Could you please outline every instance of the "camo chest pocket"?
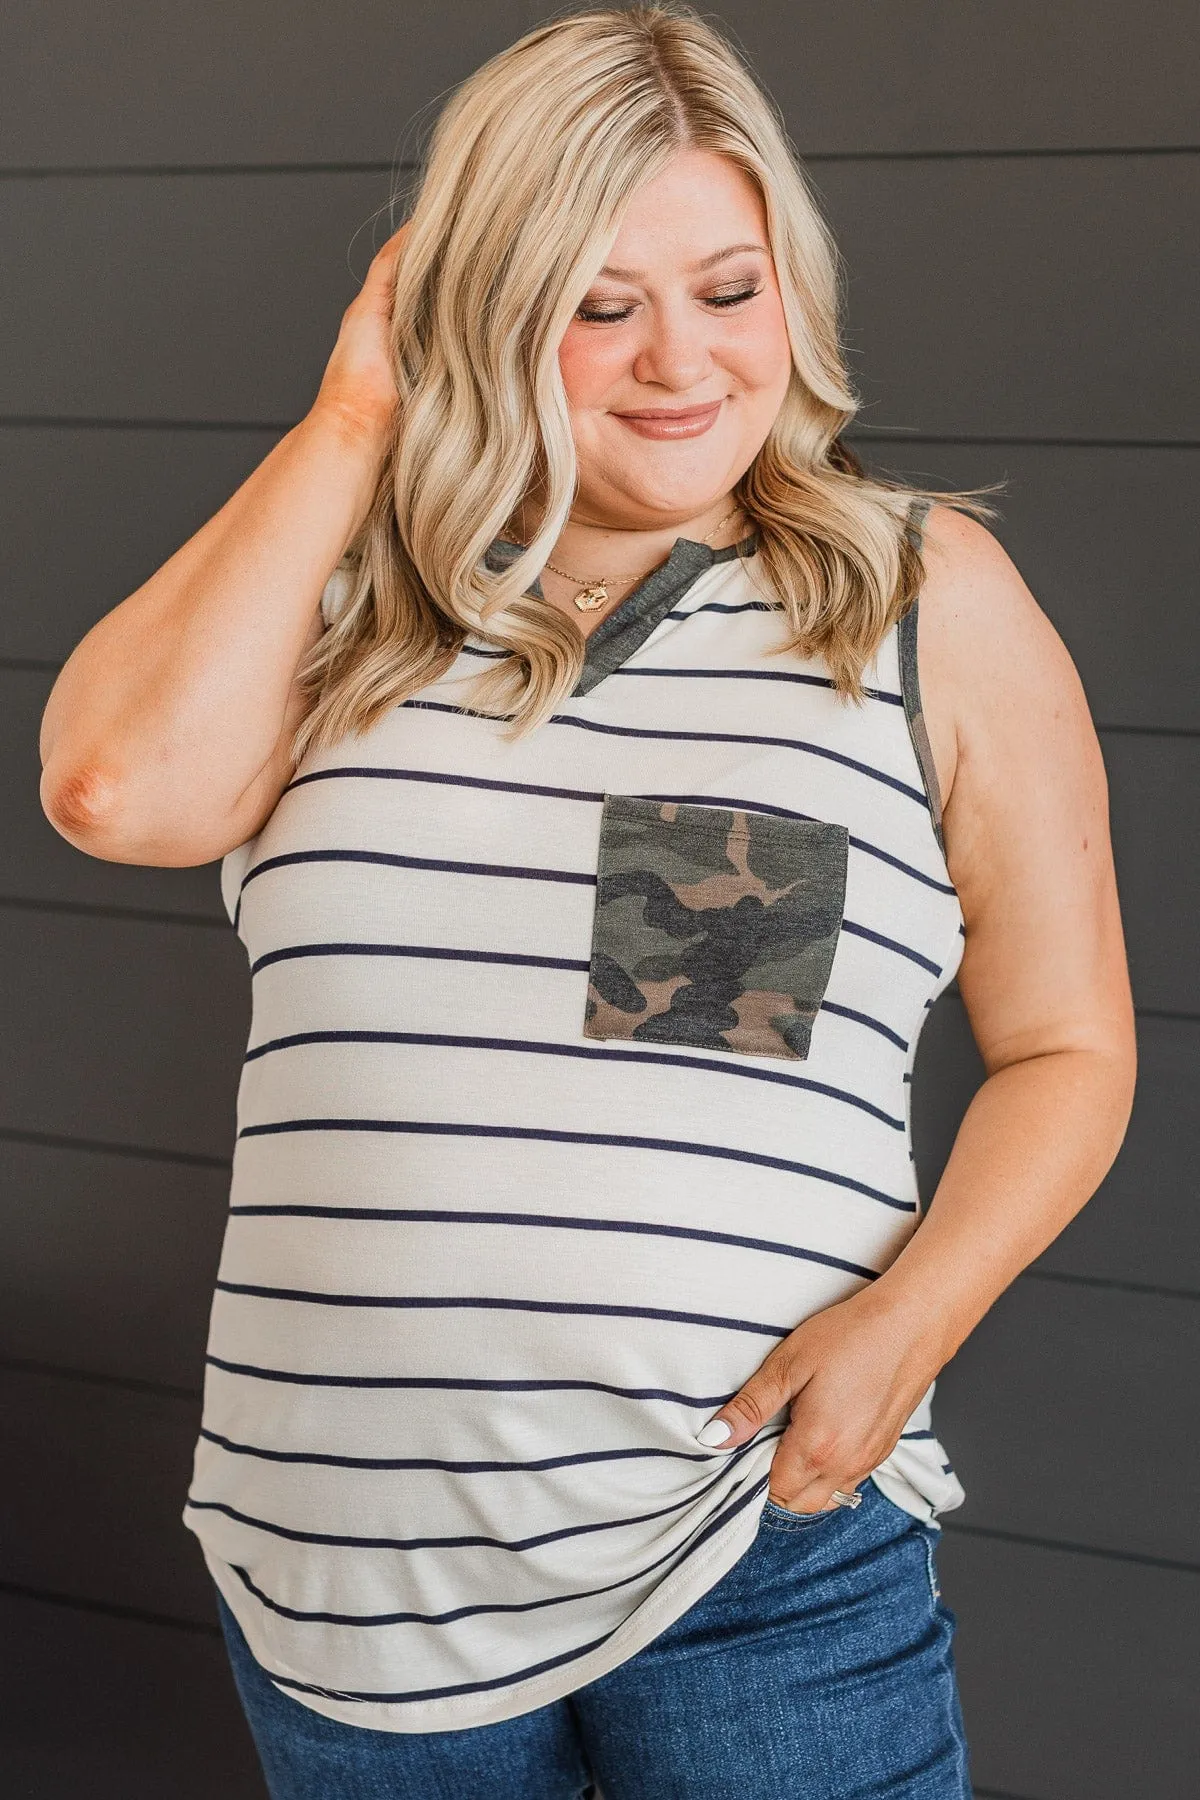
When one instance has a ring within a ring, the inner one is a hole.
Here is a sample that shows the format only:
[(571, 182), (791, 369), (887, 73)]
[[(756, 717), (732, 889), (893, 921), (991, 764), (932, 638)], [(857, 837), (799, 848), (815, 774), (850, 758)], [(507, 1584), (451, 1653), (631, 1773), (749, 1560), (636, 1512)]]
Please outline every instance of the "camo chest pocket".
[(602, 806), (595, 906), (583, 1036), (799, 1059), (808, 1058), (814, 1022), (828, 985), (845, 909), (848, 828), (828, 821), (788, 818), (745, 810), (606, 794)]

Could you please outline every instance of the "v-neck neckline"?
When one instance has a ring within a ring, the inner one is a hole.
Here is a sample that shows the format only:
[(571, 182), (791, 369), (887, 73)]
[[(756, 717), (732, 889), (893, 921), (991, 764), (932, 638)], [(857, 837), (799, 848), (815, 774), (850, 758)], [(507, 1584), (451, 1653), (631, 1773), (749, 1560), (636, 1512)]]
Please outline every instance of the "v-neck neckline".
[[(614, 673), (630, 659), (680, 598), (690, 589), (697, 577), (714, 564), (754, 554), (760, 539), (756, 528), (735, 543), (718, 549), (683, 536), (677, 537), (665, 562), (649, 572), (585, 639), (585, 663), (571, 697), (586, 695), (608, 675)], [(484, 563), (497, 572), (512, 563), (526, 547), (498, 536), (485, 552)], [(538, 598), (545, 598), (539, 577), (528, 590)]]

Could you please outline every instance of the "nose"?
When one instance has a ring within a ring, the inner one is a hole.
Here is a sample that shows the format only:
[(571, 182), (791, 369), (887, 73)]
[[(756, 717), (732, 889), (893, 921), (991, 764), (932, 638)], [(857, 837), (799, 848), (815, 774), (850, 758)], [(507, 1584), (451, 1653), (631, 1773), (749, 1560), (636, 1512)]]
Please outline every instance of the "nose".
[(684, 393), (699, 388), (711, 373), (713, 366), (710, 338), (713, 323), (688, 305), (648, 309), (646, 332), (634, 357), (633, 374), (640, 383), (662, 386), (672, 391)]

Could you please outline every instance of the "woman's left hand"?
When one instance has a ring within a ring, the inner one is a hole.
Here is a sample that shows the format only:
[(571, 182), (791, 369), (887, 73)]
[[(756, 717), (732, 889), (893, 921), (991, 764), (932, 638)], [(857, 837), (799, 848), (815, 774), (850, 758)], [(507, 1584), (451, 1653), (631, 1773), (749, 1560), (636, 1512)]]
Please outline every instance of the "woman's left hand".
[(833, 1490), (851, 1491), (893, 1451), (903, 1428), (943, 1363), (931, 1333), (877, 1302), (873, 1290), (867, 1289), (808, 1318), (776, 1346), (736, 1395), (712, 1416), (734, 1427), (718, 1448), (730, 1451), (747, 1440), (790, 1401), (790, 1417), (771, 1464), (769, 1498), (792, 1510), (807, 1513), (830, 1509)]

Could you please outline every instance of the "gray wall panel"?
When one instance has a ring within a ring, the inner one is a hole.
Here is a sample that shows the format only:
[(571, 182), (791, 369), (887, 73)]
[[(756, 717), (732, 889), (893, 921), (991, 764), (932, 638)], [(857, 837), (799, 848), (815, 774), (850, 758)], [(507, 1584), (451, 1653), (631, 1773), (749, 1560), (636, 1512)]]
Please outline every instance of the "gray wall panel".
[(305, 8), (301, 16), (283, 0), (260, 0), (250, 9), (232, 0), (207, 0), (203, 8), (164, 8), (150, 0), (122, 0), (121, 6), (94, 13), (81, 4), (57, 4), (46, 18), (11, 15), (0, 44), (5, 63), (17, 70), (0, 146), (5, 165), (291, 162), (390, 159), (420, 108), (436, 106), (436, 98), (545, 14), (528, 0), (471, 0), (450, 18), (436, 6), (353, 0), (336, 9)]
[(955, 984), (935, 1004), (921, 1032), (913, 1078), (912, 1111), (912, 1139), (920, 1192), (926, 1205), (930, 1201), (951, 1150), (962, 1117), (986, 1074)]
[[(290, 423), (312, 404), (345, 308), (358, 289), (373, 252), (388, 236), (388, 217), (371, 218), (388, 200), (387, 176), (367, 173), (130, 177), (101, 184), (85, 179), (14, 179), (0, 183), (0, 240), (10, 246), (10, 279), (0, 300), (0, 333), (22, 344), (22, 355), (0, 366), (0, 414), (173, 420), (192, 419), (261, 424)], [(71, 245), (71, 279), (65, 279), (63, 245)]]
[(196, 1390), (201, 1386), (208, 1319), (228, 1204), (229, 1171), (130, 1155), (116, 1155), (0, 1140), (0, 1230), (5, 1252), (0, 1264), (0, 1360), (17, 1360)]
[(1200, 1574), (1200, 1520), (1194, 1498), (1200, 1479), (1200, 1438), (1182, 1428), (1179, 1382), (1200, 1364), (1200, 1309), (1194, 1301), (1024, 1278), (1003, 1295), (940, 1376), (936, 1398), (937, 1428), (969, 1498), (946, 1522), (999, 1529), (1046, 1539), (1188, 1563)]
[(1115, 861), (1135, 999), (1139, 1006), (1200, 1015), (1200, 958), (1196, 954), (1196, 895), (1200, 881), (1200, 736), (1176, 737), (1131, 734), (1105, 737), (1103, 743), (1108, 780)]
[(959, 1617), (957, 1656), (976, 1790), (1040, 1800), (1193, 1800), (1200, 1749), (1200, 1712), (1195, 1705), (1195, 1671), (1200, 1665), (1200, 1579), (1171, 1571), (1058, 1550), (948, 1533), (937, 1554), (945, 1599)]
[(850, 272), (848, 342), (865, 404), (861, 424), (902, 432), (1066, 438), (1200, 440), (1200, 349), (1184, 320), (1194, 315), (1199, 256), (1197, 234), (1163, 225), (1195, 216), (1200, 208), (1200, 155), (1153, 158), (1108, 157), (824, 164), (812, 170)]
[(0, 1675), (10, 1727), (3, 1736), (5, 1795), (16, 1800), (266, 1800), (266, 1790), (221, 1642), (216, 1635), (84, 1611), (0, 1592)]
[(221, 507), (279, 439), (276, 432), (89, 429), (0, 428), (0, 532), (7, 552), (0, 582), (0, 658), (39, 659), (56, 664), (64, 660), (94, 623), (134, 591)]
[[(273, 0), (245, 9), (232, 0), (211, 0), (201, 9), (166, 8), (141, 0), (95, 11), (76, 0), (42, 15), (12, 10), (0, 41), (0, 58), (13, 73), (0, 138), (0, 161), (8, 165), (388, 159), (420, 108), (432, 111), (441, 92), (554, 9), (509, 0), (474, 0), (455, 9), (452, 28), (439, 8), (364, 0), (302, 14)], [(804, 150), (833, 152), (1194, 143), (1196, 119), (1185, 97), (1198, 72), (1196, 13), (1184, 0), (1158, 0), (1139, 14), (1136, 29), (1120, 0), (1007, 1), (1003, 7), (932, 0), (858, 0), (796, 9), (785, 0), (728, 0), (702, 11), (730, 26), (784, 108), (793, 137)]]
[(198, 1544), (179, 1517), (186, 1498), (200, 1413), (199, 1402), (25, 1371), (0, 1369), (0, 1439), (5, 1469), (21, 1472), (6, 1494), (6, 1523), (0, 1547), (0, 1581), (184, 1620), (211, 1622), (214, 1616), (211, 1581)]
[(232, 931), (0, 907), (0, 966), (4, 968), (8, 1016), (20, 1024), (0, 1044), (0, 1129), (225, 1160), (231, 1153), (236, 1125), (236, 1085), (250, 1025), (245, 953)]
[(1078, 668), (1096, 721), (1101, 725), (1200, 730), (1200, 691), (1190, 659), (1171, 652), (1189, 641), (1195, 626), (1196, 496), (1200, 489), (1200, 450), (1036, 445), (907, 444), (899, 433), (892, 442), (859, 438), (857, 449), (873, 467), (886, 468), (922, 485), (967, 487), (1004, 479), (1008, 489), (993, 500), (1001, 515), (989, 527), (1008, 551), (1037, 600), (1062, 636)]
[(1037, 1262), (1040, 1269), (1110, 1281), (1144, 1283), (1200, 1295), (1200, 1211), (1195, 1202), (1196, 1170), (1200, 1163), (1200, 1112), (1195, 1099), (1200, 1087), (1200, 1021), (1145, 1018), (1138, 1019), (1139, 1074), (1133, 1114), (1125, 1141), (1101, 1190)]
[[(820, 187), (851, 272), (849, 343), (866, 402), (865, 425), (946, 434), (1200, 440), (1200, 342), (1192, 329), (1197, 259), (1194, 233), (1163, 231), (1160, 221), (1195, 216), (1200, 197), (1200, 156), (903, 161), (820, 165)], [(359, 277), (387, 230), (387, 180), (381, 173), (136, 176), (105, 183), (103, 207), (89, 179), (13, 180), (0, 184), (0, 237), (14, 245), (17, 277), (0, 303), (0, 332), (23, 349), (0, 370), (0, 414), (287, 422), (311, 405), (345, 306)], [(62, 244), (72, 245), (75, 279), (63, 281)]]

